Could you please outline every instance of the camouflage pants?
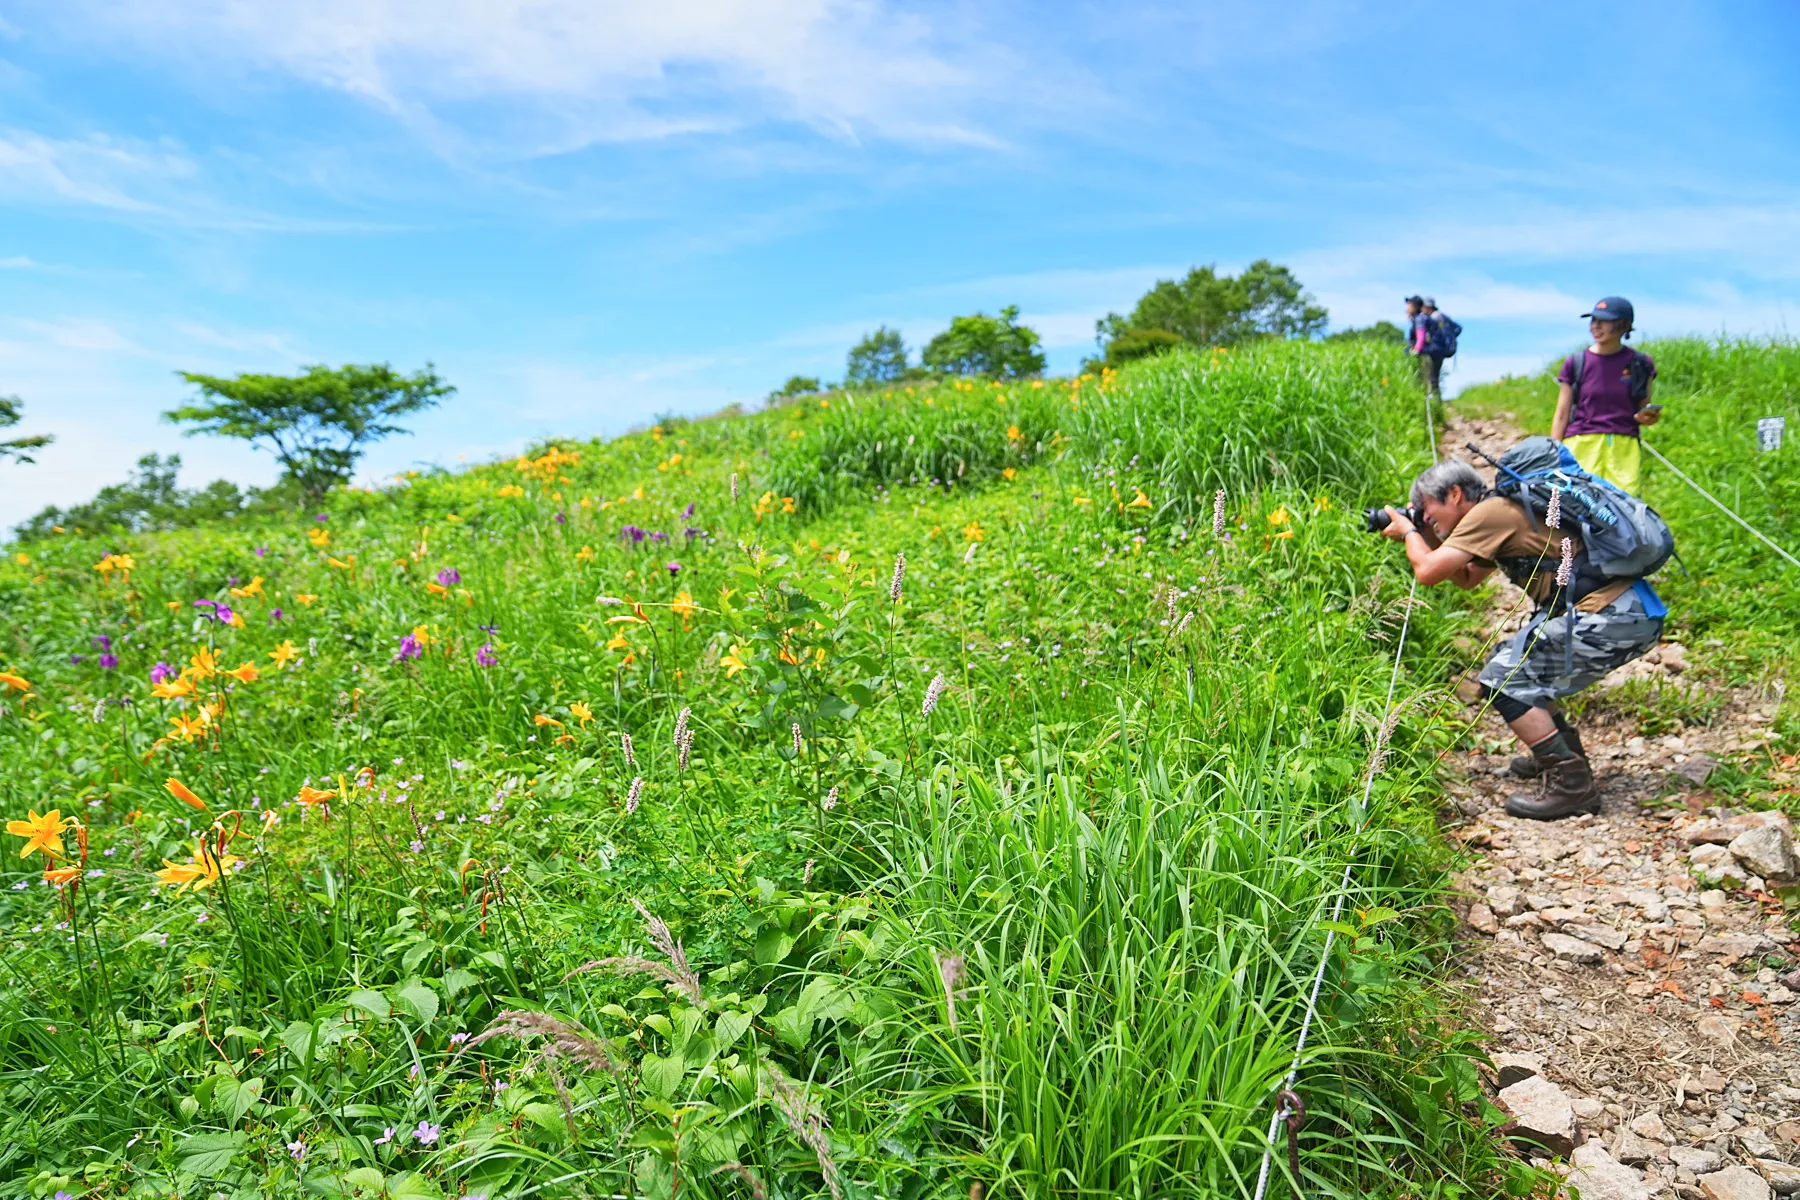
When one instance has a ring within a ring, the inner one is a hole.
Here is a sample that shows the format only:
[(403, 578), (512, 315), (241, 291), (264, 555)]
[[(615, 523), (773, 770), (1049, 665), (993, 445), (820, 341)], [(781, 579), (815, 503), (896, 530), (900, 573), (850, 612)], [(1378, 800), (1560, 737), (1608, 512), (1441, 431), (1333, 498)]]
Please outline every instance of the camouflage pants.
[(1643, 655), (1659, 642), (1664, 619), (1651, 616), (1637, 590), (1629, 590), (1602, 610), (1593, 613), (1576, 611), (1540, 621), (1534, 620), (1497, 649), (1478, 676), (1479, 682), (1520, 702), (1541, 707), (1587, 688), (1618, 667)]

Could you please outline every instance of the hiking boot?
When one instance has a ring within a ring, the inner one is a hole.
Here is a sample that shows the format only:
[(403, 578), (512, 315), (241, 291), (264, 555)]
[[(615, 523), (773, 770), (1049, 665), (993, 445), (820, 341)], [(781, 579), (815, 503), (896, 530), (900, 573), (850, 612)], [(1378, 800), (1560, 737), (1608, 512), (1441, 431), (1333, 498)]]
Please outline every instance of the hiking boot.
[(1505, 802), (1505, 811), (1512, 816), (1537, 820), (1553, 820), (1582, 813), (1599, 813), (1601, 806), (1598, 789), (1587, 759), (1578, 755), (1546, 760), (1540, 758), (1539, 777), (1544, 785), (1538, 798), (1512, 796)]
[[(1513, 777), (1528, 780), (1539, 778), (1543, 772), (1546, 760), (1534, 754), (1528, 753), (1511, 758), (1507, 769)], [(1586, 757), (1579, 733), (1574, 727), (1561, 717), (1560, 712), (1557, 716), (1557, 729), (1564, 734), (1567, 744), (1578, 756)]]

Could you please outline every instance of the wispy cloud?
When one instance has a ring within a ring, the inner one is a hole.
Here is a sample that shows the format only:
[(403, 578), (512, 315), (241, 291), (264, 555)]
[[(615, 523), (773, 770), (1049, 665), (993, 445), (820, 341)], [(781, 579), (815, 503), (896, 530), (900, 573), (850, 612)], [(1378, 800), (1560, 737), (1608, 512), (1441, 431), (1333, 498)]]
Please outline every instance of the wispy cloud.
[(79, 139), (54, 139), (26, 130), (0, 128), (0, 199), (37, 203), (46, 197), (104, 209), (143, 214), (156, 212), (160, 206), (142, 197), (144, 186), (160, 187), (172, 180), (192, 179), (196, 172), (192, 159), (171, 145), (137, 142), (97, 135)]

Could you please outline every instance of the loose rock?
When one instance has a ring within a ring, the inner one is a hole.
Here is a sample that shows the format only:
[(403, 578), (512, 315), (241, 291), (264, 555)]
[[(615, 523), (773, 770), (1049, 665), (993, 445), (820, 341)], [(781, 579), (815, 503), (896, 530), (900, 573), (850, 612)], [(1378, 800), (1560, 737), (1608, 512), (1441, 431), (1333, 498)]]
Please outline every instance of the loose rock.
[(1750, 871), (1767, 879), (1789, 880), (1796, 874), (1796, 856), (1791, 838), (1778, 828), (1765, 826), (1746, 831), (1731, 841), (1727, 848), (1737, 861)]
[(1565, 958), (1582, 965), (1597, 965), (1603, 961), (1603, 954), (1599, 947), (1578, 938), (1558, 933), (1544, 933), (1541, 939), (1544, 946), (1559, 958)]
[(1772, 1190), (1768, 1182), (1759, 1174), (1747, 1168), (1732, 1166), (1699, 1177), (1698, 1184), (1704, 1196), (1711, 1200), (1771, 1200)]
[(1532, 1142), (1558, 1155), (1567, 1156), (1574, 1148), (1576, 1121), (1569, 1097), (1555, 1084), (1540, 1076), (1532, 1076), (1498, 1092), (1498, 1099), (1514, 1117), (1512, 1137)]
[(1493, 935), (1499, 931), (1500, 925), (1493, 910), (1486, 904), (1477, 902), (1471, 906), (1468, 917), (1470, 927), (1484, 934)]
[(1570, 1160), (1574, 1168), (1566, 1177), (1566, 1182), (1579, 1190), (1583, 1200), (1648, 1200), (1650, 1194), (1638, 1172), (1620, 1163), (1597, 1141), (1589, 1141), (1574, 1150)]
[(1493, 1057), (1498, 1077), (1498, 1088), (1505, 1089), (1525, 1079), (1542, 1074), (1545, 1068), (1541, 1055), (1526, 1052), (1499, 1053)]
[(1699, 1148), (1686, 1146), (1672, 1146), (1668, 1152), (1669, 1158), (1677, 1167), (1699, 1175), (1717, 1171), (1723, 1164), (1723, 1157), (1715, 1152)]

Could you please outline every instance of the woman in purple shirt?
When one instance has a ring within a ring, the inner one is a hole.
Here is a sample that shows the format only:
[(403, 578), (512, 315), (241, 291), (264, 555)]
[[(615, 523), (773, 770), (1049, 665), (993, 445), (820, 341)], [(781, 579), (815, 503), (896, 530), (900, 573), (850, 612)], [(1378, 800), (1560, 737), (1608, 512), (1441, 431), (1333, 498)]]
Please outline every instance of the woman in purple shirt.
[(1560, 391), (1550, 436), (1565, 443), (1585, 470), (1633, 494), (1637, 491), (1640, 462), (1639, 428), (1660, 420), (1660, 405), (1650, 402), (1656, 366), (1650, 356), (1623, 345), (1632, 330), (1634, 311), (1629, 301), (1621, 297), (1605, 297), (1587, 315), (1594, 344), (1566, 360), (1558, 377)]

